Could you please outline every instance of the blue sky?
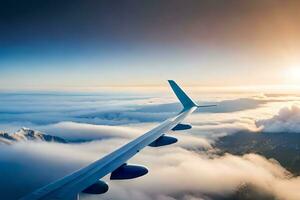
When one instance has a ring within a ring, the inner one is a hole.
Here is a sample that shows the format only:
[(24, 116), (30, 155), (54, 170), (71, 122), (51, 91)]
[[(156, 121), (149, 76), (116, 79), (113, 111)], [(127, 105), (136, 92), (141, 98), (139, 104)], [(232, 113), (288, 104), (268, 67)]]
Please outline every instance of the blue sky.
[(98, 47), (83, 45), (77, 45), (73, 48), (68, 47), (60, 48), (56, 46), (44, 47), (29, 47), (20, 48), (16, 47), (6, 53), (1, 59), (1, 89), (23, 89), (38, 88), (47, 89), (52, 88), (59, 89), (67, 87), (125, 86), (161, 86), (165, 84), (165, 80), (170, 79), (175, 79), (188, 85), (209, 86), (229, 86), (252, 85), (274, 85), (284, 83), (286, 77), (282, 76), (283, 69), (280, 64), (273, 63), (258, 56), (251, 55), (258, 59), (254, 61), (245, 52), (207, 47), (194, 46), (186, 47), (178, 45), (169, 46), (157, 45), (142, 45), (138, 44), (134, 47), (120, 46), (114, 47)]
[(285, 72), (290, 68), (299, 68), (299, 23), (298, 2), (288, 0), (283, 6), (280, 2), (242, 1), (237, 2), (233, 1), (220, 2), (214, 1), (165, 1), (141, 2), (126, 1), (119, 3), (108, 1), (64, 1), (33, 1), (29, 3), (20, 3), (15, 1), (5, 2), (1, 8), (0, 22), (2, 29), (0, 36), (0, 89), (4, 90), (43, 89), (41, 90), (87, 87), (106, 86), (158, 86), (163, 86), (166, 79), (175, 79), (188, 85), (211, 86), (270, 85), (297, 84), (300, 81), (291, 81)]

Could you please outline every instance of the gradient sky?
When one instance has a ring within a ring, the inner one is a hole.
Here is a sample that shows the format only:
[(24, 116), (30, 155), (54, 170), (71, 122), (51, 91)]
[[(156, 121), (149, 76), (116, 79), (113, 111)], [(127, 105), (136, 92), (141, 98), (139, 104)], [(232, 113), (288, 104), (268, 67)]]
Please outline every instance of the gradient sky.
[(0, 89), (4, 90), (17, 89), (38, 89), (92, 87), (103, 86), (127, 86), (164, 85), (166, 79), (175, 79), (188, 85), (211, 86), (238, 86), (295, 84), (300, 83), (300, 64), (299, 54), (300, 42), (300, 1), (261, 0), (241, 1), (221, 0), (189, 0), (115, 1), (111, 0), (103, 1), (86, 1), (68, 0), (62, 1), (50, 0), (38, 1), (33, 0), (23, 1), (13, 0), (9, 1), (1, 1), (0, 12)]

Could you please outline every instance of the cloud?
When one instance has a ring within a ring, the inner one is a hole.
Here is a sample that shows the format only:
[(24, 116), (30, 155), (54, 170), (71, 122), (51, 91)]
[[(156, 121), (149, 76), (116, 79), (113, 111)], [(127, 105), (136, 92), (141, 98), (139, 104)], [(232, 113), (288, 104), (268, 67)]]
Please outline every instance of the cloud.
[[(147, 94), (134, 95), (123, 93), (118, 95), (114, 94), (100, 93), (96, 94), (81, 94), (41, 93), (25, 94), (0, 94), (0, 127), (13, 129), (11, 127), (18, 124), (21, 126), (23, 124), (44, 125), (56, 123), (63, 121), (68, 121), (97, 124), (116, 125), (123, 125), (143, 122), (159, 122), (167, 118), (180, 110), (181, 106), (177, 100), (172, 100), (162, 94), (158, 94), (162, 97), (157, 98)], [(282, 99), (274, 99), (274, 97), (266, 97), (262, 98), (252, 97), (227, 100), (223, 98), (216, 101), (208, 100), (199, 104), (213, 104), (217, 102), (218, 106), (213, 108), (203, 108), (196, 111), (199, 113), (229, 113), (253, 109), (257, 108), (269, 102), (282, 101)], [(177, 103), (168, 103), (173, 101)]]
[[(185, 200), (209, 200), (218, 198), (229, 197), (245, 187), (252, 187), (254, 195), (261, 194), (279, 199), (288, 200), (300, 199), (298, 190), (300, 183), (299, 177), (294, 177), (276, 161), (256, 154), (247, 154), (239, 156), (229, 154), (221, 155), (216, 155), (212, 143), (222, 136), (244, 130), (259, 131), (258, 126), (262, 126), (264, 131), (270, 127), (275, 130), (281, 127), (296, 126), (300, 108), (288, 108), (273, 116), (271, 106), (286, 102), (277, 95), (275, 100), (270, 97), (243, 98), (228, 100), (218, 100), (220, 106), (211, 110), (200, 111), (190, 116), (187, 121), (193, 123), (193, 129), (185, 131), (167, 133), (179, 139), (178, 143), (167, 147), (153, 148), (148, 147), (128, 162), (147, 166), (150, 171), (148, 175), (137, 179), (125, 181), (110, 181), (105, 177), (110, 187), (109, 192), (100, 197), (106, 199), (145, 199), (172, 200), (176, 199)], [(162, 103), (163, 99), (144, 96), (137, 98), (124, 95), (122, 98), (101, 96), (71, 96), (45, 97), (39, 95), (32, 99), (26, 95), (19, 98), (17, 96), (2, 98), (0, 106), (0, 126), (10, 128), (26, 126), (74, 141), (90, 141), (83, 143), (62, 144), (38, 142), (22, 142), (9, 147), (4, 145), (0, 146), (0, 194), (3, 199), (14, 199), (84, 166), (97, 159), (109, 153), (152, 128), (158, 123), (180, 109), (179, 104)], [(100, 196), (82, 196), (86, 200), (98, 199)], [(274, 116), (266, 120), (258, 120), (255, 125), (255, 119)], [(206, 103), (217, 101), (211, 100)]]
[[(110, 186), (110, 190), (107, 194), (103, 195), (104, 199), (138, 199), (181, 199), (213, 197), (224, 197), (232, 195), (243, 185), (252, 185), (256, 187), (258, 191), (275, 197), (279, 199), (299, 199), (298, 187), (300, 183), (299, 177), (294, 177), (274, 160), (268, 160), (261, 156), (253, 154), (248, 154), (241, 156), (236, 156), (228, 154), (221, 156), (200, 152), (190, 151), (177, 145), (160, 148), (147, 148), (131, 160), (130, 163), (135, 163), (147, 166), (150, 171), (149, 174), (138, 179), (126, 181), (109, 181), (106, 176), (106, 180)], [(13, 199), (21, 196), (47, 183), (71, 172), (107, 154), (128, 141), (128, 139), (113, 138), (105, 140), (78, 144), (64, 144), (37, 142), (31, 142), (21, 143), (11, 146), (0, 146), (1, 150), (1, 156), (0, 175), (5, 178), (0, 180), (1, 194), (3, 198)], [(98, 196), (83, 196), (83, 199), (98, 199)], [(17, 188), (19, 192), (12, 192)]]
[(119, 94), (119, 95), (103, 93), (89, 94), (78, 94), (42, 93), (30, 94), (23, 93), (25, 94), (0, 94), (0, 123), (14, 123), (18, 122), (22, 124), (30, 122), (30, 123), (40, 125), (55, 123), (62, 121), (69, 121), (86, 122), (89, 120), (93, 120), (89, 115), (93, 116), (96, 113), (112, 113), (133, 110), (132, 106), (136, 107), (142, 104), (143, 106), (153, 99), (152, 98), (143, 94), (134, 96), (131, 94)]
[[(227, 100), (223, 100), (218, 102), (214, 101), (204, 102), (198, 102), (199, 105), (212, 104), (217, 104), (217, 106), (216, 107), (212, 107), (202, 108), (197, 110), (196, 113), (228, 113), (246, 110), (249, 109), (254, 109), (263, 104), (269, 102), (266, 100), (264, 100), (252, 98), (241, 98), (239, 99)], [(135, 110), (136, 112), (149, 113), (154, 113), (158, 114), (160, 113), (164, 114), (169, 113), (175, 113), (182, 109), (182, 106), (178, 103), (163, 103), (165, 104), (146, 105), (142, 107)]]
[[(134, 194), (133, 190), (142, 191), (152, 199), (156, 199), (155, 195), (159, 194), (172, 197), (176, 199), (184, 199), (178, 197), (182, 194), (200, 194), (208, 196), (212, 196), (227, 197), (235, 193), (242, 185), (246, 184), (255, 186), (259, 192), (265, 193), (267, 195), (271, 195), (279, 199), (298, 199), (300, 195), (298, 191), (299, 178), (291, 178), (289, 173), (275, 161), (266, 159), (261, 156), (253, 154), (247, 154), (241, 157), (228, 154), (224, 156), (211, 158), (204, 154), (199, 154), (184, 150), (178, 148), (175, 152), (173, 147), (170, 154), (170, 150), (160, 151), (158, 157), (152, 152), (143, 156), (144, 159), (147, 158), (147, 162), (143, 162), (148, 165), (150, 169), (149, 175), (135, 181), (114, 183), (112, 186), (112, 191), (103, 197), (113, 197), (113, 199), (123, 199), (117, 194), (128, 195), (131, 200), (130, 194)], [(119, 187), (114, 187), (116, 183)], [(116, 190), (120, 191), (119, 194)]]
[[(144, 125), (142, 124), (138, 126), (121, 126), (101, 125), (97, 125), (81, 123), (71, 122), (60, 122), (60, 123), (36, 127), (40, 130), (48, 134), (66, 139), (71, 142), (79, 142), (108, 139), (114, 139), (112, 138), (131, 140), (143, 134), (147, 131), (153, 128), (157, 124), (149, 125)], [(168, 134), (179, 139), (178, 144), (174, 144), (183, 148), (192, 149), (211, 149), (211, 141), (205, 138), (192, 135), (187, 132), (182, 131), (179, 133), (171, 131)]]
[(205, 139), (210, 141), (210, 143), (214, 143), (214, 141), (218, 139), (227, 135), (229, 135), (242, 131), (256, 132), (260, 131), (260, 128), (256, 127), (253, 120), (249, 119), (235, 119), (231, 120), (225, 120), (217, 121), (213, 123), (206, 123), (204, 122), (203, 124), (199, 123), (191, 123), (193, 124), (193, 128), (189, 131), (190, 133), (199, 137), (204, 137)]
[(87, 141), (104, 139), (111, 138), (126, 138), (128, 139), (136, 137), (144, 132), (136, 128), (125, 127), (119, 126), (97, 125), (81, 123), (71, 122), (58, 122), (60, 123), (37, 127), (41, 130), (51, 135), (58, 136), (68, 140), (69, 141)]
[(296, 105), (294, 105), (290, 107), (285, 107), (280, 110), (276, 115), (269, 119), (260, 120), (256, 121), (256, 125), (260, 127), (261, 127), (263, 132), (272, 132), (276, 133), (280, 132), (299, 133), (300, 133), (300, 107)]
[[(1, 177), (0, 184), (1, 190), (0, 188), (1, 199), (17, 199), (31, 191), (35, 188), (44, 185), (53, 180), (73, 171), (80, 166), (76, 157), (71, 154), (83, 155), (78, 152), (73, 151), (73, 154), (66, 145), (61, 148), (62, 146), (54, 143), (49, 145), (45, 143), (31, 143), (27, 142), (25, 143), (19, 143), (11, 146), (3, 145), (0, 146), (1, 151), (0, 170)], [(63, 153), (59, 153), (58, 151), (63, 151)], [(83, 160), (84, 156), (80, 159)]]

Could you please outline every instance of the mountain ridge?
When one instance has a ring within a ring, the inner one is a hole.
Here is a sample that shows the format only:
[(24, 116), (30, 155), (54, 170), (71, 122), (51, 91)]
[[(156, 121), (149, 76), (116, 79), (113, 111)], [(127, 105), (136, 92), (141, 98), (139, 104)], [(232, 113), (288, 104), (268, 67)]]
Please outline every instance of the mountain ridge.
[(12, 145), (12, 144), (23, 141), (40, 141), (51, 142), (64, 143), (68, 143), (66, 140), (60, 137), (50, 135), (31, 129), (23, 127), (23, 128), (12, 134), (2, 131), (0, 131), (0, 144)]

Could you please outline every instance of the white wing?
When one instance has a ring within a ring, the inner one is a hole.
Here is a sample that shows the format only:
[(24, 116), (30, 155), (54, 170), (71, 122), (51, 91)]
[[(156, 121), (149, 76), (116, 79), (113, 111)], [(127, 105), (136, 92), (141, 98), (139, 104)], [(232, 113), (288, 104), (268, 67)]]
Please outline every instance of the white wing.
[[(22, 200), (33, 200), (37, 199), (50, 200), (72, 200), (77, 199), (79, 193), (92, 186), (109, 173), (117, 173), (117, 170), (124, 166), (128, 160), (145, 147), (149, 145), (152, 146), (157, 142), (163, 143), (161, 139), (162, 137), (169, 138), (164, 136), (164, 133), (173, 129), (180, 130), (191, 128), (192, 126), (180, 124), (180, 122), (190, 114), (198, 107), (196, 103), (192, 101), (174, 81), (170, 80), (169, 82), (174, 92), (184, 107), (182, 111), (175, 116), (164, 121), (160, 125), (149, 131), (106, 156), (75, 172), (49, 184), (37, 190), (22, 198)], [(157, 146), (164, 146), (162, 145), (172, 144), (165, 141), (165, 144), (157, 144)], [(127, 173), (124, 169), (122, 173)]]

